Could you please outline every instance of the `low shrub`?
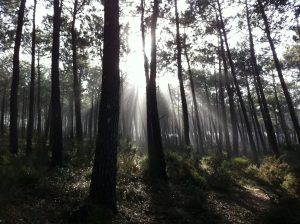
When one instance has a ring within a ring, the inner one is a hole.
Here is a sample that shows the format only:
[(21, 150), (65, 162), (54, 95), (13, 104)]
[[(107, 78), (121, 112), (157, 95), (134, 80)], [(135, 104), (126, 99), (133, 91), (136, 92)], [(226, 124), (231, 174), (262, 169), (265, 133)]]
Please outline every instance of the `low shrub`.
[(251, 163), (248, 158), (244, 157), (236, 157), (232, 159), (231, 159), (230, 163), (231, 167), (231, 169), (238, 171), (243, 171), (248, 168), (251, 164)]
[(299, 173), (291, 172), (290, 172), (286, 175), (285, 174), (284, 179), (282, 183), (281, 182), (281, 187), (286, 190), (288, 194), (298, 197), (300, 197), (300, 184), (299, 179), (300, 181)]
[(297, 157), (292, 157), (286, 154), (285, 154), (280, 158), (276, 158), (273, 156), (266, 157), (262, 162), (259, 168), (258, 177), (260, 178), (269, 184), (275, 187), (283, 190), (291, 196), (296, 197), (300, 197), (300, 170), (297, 163), (296, 164)]
[(187, 183), (199, 186), (203, 189), (207, 187), (207, 184), (205, 178), (200, 174), (204, 172), (202, 172), (196, 162), (187, 156), (172, 152), (169, 152), (166, 156), (167, 170), (167, 174), (169, 177), (171, 181), (178, 183)]
[(274, 187), (279, 187), (284, 180), (285, 176), (288, 174), (289, 170), (289, 165), (274, 156), (268, 156), (266, 157), (265, 157), (260, 165), (258, 175), (259, 177), (271, 185), (276, 186)]
[(234, 179), (233, 179), (229, 169), (230, 165), (230, 161), (226, 161), (222, 155), (214, 155), (212, 156), (204, 157), (201, 161), (201, 167), (207, 172), (207, 176), (206, 179), (208, 183), (211, 187), (226, 191), (230, 190), (235, 183)]
[(28, 163), (24, 158), (13, 155), (8, 152), (4, 153), (0, 156), (0, 178), (1, 180), (0, 185), (0, 189), (3, 190), (7, 190), (11, 189), (15, 187), (27, 187), (37, 182), (37, 181), (41, 175), (41, 174), (40, 170), (36, 169), (28, 164)]

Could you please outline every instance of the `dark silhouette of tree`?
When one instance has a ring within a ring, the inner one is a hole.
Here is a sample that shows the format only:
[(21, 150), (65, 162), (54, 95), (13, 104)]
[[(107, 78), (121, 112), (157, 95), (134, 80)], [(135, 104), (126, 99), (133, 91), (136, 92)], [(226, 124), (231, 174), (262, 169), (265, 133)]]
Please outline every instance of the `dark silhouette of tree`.
[(42, 116), (41, 105), (41, 78), (40, 61), (40, 51), (38, 48), (38, 55), (37, 62), (38, 60), (37, 69), (37, 73), (38, 77), (37, 84), (37, 127), (38, 141), (40, 144), (41, 139), (42, 129), (42, 119), (41, 114)]
[(179, 24), (179, 17), (178, 13), (177, 0), (174, 0), (175, 6), (175, 11), (176, 31), (176, 36), (177, 56), (177, 68), (180, 91), (182, 107), (183, 122), (184, 142), (188, 147), (190, 145), (189, 128), (188, 110), (183, 81), (182, 66), (182, 57), (181, 59), (182, 50), (180, 33)]
[(99, 113), (98, 132), (95, 155), (90, 188), (90, 196), (91, 200), (101, 205), (105, 208), (116, 212), (116, 182), (117, 160), (118, 131), (119, 111), (119, 95), (120, 85), (119, 62), (120, 43), (119, 30), (119, 1), (104, 0), (104, 38), (103, 61), (103, 67), (102, 88)]
[(271, 36), (271, 32), (269, 23), (265, 10), (264, 6), (261, 0), (257, 0), (259, 10), (262, 16), (265, 28), (265, 31), (272, 53), (275, 66), (284, 94), (288, 107), (292, 121), (297, 137), (299, 144), (300, 142), (300, 127), (298, 119), (295, 110), (294, 105), (292, 100), (282, 73), (282, 67), (277, 55), (276, 49), (272, 38)]
[(60, 35), (61, 13), (61, 6), (59, 0), (54, 0), (53, 32), (52, 56), (51, 84), (51, 123), (50, 127), (51, 129), (50, 133), (51, 137), (50, 141), (52, 150), (52, 166), (61, 165), (62, 161), (63, 140), (62, 139), (62, 119), (61, 115), (60, 92), (60, 84), (59, 77), (60, 73), (59, 69)]
[(152, 17), (151, 24), (151, 51), (150, 74), (149, 83), (147, 89), (149, 96), (147, 96), (149, 102), (147, 106), (149, 106), (149, 113), (147, 114), (151, 118), (146, 120), (148, 121), (147, 125), (149, 127), (147, 128), (148, 134), (148, 150), (149, 168), (149, 172), (151, 176), (155, 176), (163, 179), (167, 178), (165, 161), (162, 142), (157, 103), (156, 84), (157, 56), (156, 33), (157, 21), (159, 13), (159, 0), (154, 0)]
[(279, 151), (275, 133), (268, 107), (265, 95), (263, 89), (260, 76), (260, 72), (258, 66), (254, 47), (254, 43), (252, 34), (252, 30), (250, 22), (250, 18), (247, 0), (246, 1), (246, 9), (247, 25), (249, 34), (249, 38), (251, 61), (252, 67), (254, 71), (254, 79), (256, 79), (254, 83), (257, 87), (257, 93), (260, 106), (267, 134), (268, 139), (272, 150), (276, 156), (279, 156)]
[(77, 49), (77, 32), (78, 32), (75, 27), (77, 14), (79, 12), (86, 2), (86, 0), (81, 1), (83, 2), (78, 2), (78, 0), (74, 0), (74, 6), (72, 16), (72, 24), (71, 28), (72, 42), (72, 47), (73, 59), (72, 57), (73, 63), (73, 75), (74, 95), (75, 108), (76, 132), (76, 136), (77, 140), (81, 141), (83, 136), (81, 117), (81, 84), (78, 76)]
[(217, 0), (218, 10), (220, 18), (220, 28), (221, 28), (224, 39), (225, 47), (226, 45), (227, 55), (228, 59), (231, 70), (232, 75), (235, 86), (236, 91), (239, 101), (243, 115), (250, 143), (251, 149), (253, 153), (253, 157), (255, 162), (258, 163), (258, 156), (256, 146), (254, 141), (250, 122), (248, 117), (246, 108), (240, 87), (237, 79), (236, 74), (234, 63), (232, 59), (232, 56), (230, 51), (228, 42), (227, 38), (227, 34), (225, 28), (224, 22), (223, 20), (221, 8), (219, 0)]
[[(224, 89), (225, 77), (222, 73), (222, 66), (221, 60), (222, 62), (221, 55), (220, 53), (219, 56), (219, 97), (221, 109), (223, 126), (223, 129), (225, 137), (225, 145), (228, 156), (229, 157), (233, 156), (232, 155), (230, 140), (229, 133), (226, 111), (224, 92)], [(226, 71), (227, 73), (229, 72), (227, 71)]]
[(29, 112), (27, 128), (27, 143), (26, 154), (28, 155), (31, 153), (32, 149), (32, 140), (34, 124), (34, 108), (35, 88), (35, 62), (36, 42), (36, 31), (35, 24), (36, 4), (36, 0), (34, 0), (33, 13), (33, 19), (32, 24), (33, 22), (32, 34), (31, 61), (31, 72), (30, 87), (29, 106)]
[(193, 76), (188, 55), (187, 48), (186, 39), (185, 37), (184, 50), (184, 54), (187, 62), (188, 68), (188, 72), (191, 89), (193, 102), (195, 114), (196, 122), (196, 126), (198, 134), (198, 139), (199, 143), (198, 144), (199, 150), (201, 154), (204, 154), (204, 150), (203, 146), (204, 146), (203, 134), (201, 128), (199, 113), (198, 105), (195, 92), (195, 88), (194, 83)]
[(18, 152), (18, 90), (20, 71), (20, 63), (19, 58), (21, 41), (23, 24), (24, 22), (24, 16), (25, 6), (26, 0), (21, 0), (18, 13), (18, 21), (16, 31), (14, 50), (13, 63), (13, 73), (11, 86), (10, 101), (10, 149), (12, 153), (17, 154)]

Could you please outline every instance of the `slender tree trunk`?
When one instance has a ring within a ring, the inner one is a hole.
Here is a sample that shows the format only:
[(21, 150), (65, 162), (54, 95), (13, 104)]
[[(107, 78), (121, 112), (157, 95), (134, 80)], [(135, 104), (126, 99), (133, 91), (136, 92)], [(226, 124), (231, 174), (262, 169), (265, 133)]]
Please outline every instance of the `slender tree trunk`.
[(25, 121), (26, 115), (27, 99), (27, 94), (25, 88), (23, 88), (22, 106), (21, 117), (21, 139), (25, 138), (25, 134), (26, 130), (25, 125), (26, 127)]
[(203, 154), (203, 139), (201, 127), (200, 122), (198, 106), (196, 97), (195, 92), (194, 82), (193, 80), (192, 73), (190, 65), (189, 57), (188, 56), (186, 42), (184, 45), (184, 52), (185, 56), (188, 66), (188, 70), (189, 78), (191, 89), (192, 96), (194, 108), (194, 110), (196, 121), (196, 126), (198, 135), (199, 145), (198, 145), (200, 153)]
[(51, 111), (52, 113), (51, 104), (52, 104), (50, 99), (50, 103), (49, 103), (47, 116), (45, 120), (45, 125), (44, 136), (44, 140), (43, 144), (46, 145), (47, 143), (47, 142), (49, 135), (49, 131), (50, 133), (50, 143), (51, 141), (51, 132), (50, 128), (51, 129), (50, 125), (51, 121)]
[[(222, 150), (219, 139), (217, 134), (217, 130), (215, 122), (211, 114), (209, 114), (208, 117), (210, 125), (211, 141), (211, 147), (213, 147), (213, 132), (215, 137), (215, 138), (218, 148), (220, 154), (222, 154)], [(205, 91), (207, 103), (208, 112), (211, 113), (213, 110), (210, 100), (208, 86), (206, 80), (204, 84), (205, 86)]]
[(262, 133), (258, 119), (258, 118), (255, 108), (254, 102), (252, 98), (248, 81), (248, 77), (246, 74), (246, 84), (247, 88), (248, 98), (250, 105), (250, 109), (251, 107), (252, 111), (251, 113), (253, 114), (254, 124), (256, 124), (257, 129), (257, 133), (259, 137), (261, 144), (261, 145), (263, 148), (263, 150), (266, 150), (266, 145), (264, 140), (263, 133)]
[(176, 146), (180, 145), (181, 143), (180, 131), (178, 122), (177, 118), (176, 113), (175, 103), (172, 95), (170, 84), (168, 84), (168, 89), (171, 101), (171, 105), (173, 117), (173, 125), (175, 130), (171, 133), (176, 133), (177, 131), (178, 137), (178, 143), (176, 140)]
[(18, 21), (16, 31), (14, 50), (13, 61), (13, 73), (11, 86), (10, 101), (10, 151), (15, 154), (19, 153), (18, 152), (18, 90), (20, 70), (20, 64), (19, 57), (21, 41), (24, 16), (25, 6), (26, 0), (21, 0), (19, 9), (18, 14)]
[(61, 107), (60, 100), (59, 65), (59, 58), (60, 36), (61, 10), (61, 6), (59, 0), (54, 0), (53, 32), (52, 60), (51, 83), (51, 140), (50, 140), (52, 151), (52, 166), (61, 165), (62, 161), (62, 151), (63, 147), (62, 136), (62, 126)]
[(41, 119), (41, 79), (40, 62), (40, 53), (38, 49), (38, 78), (37, 95), (37, 111), (38, 115), (37, 124), (38, 142), (39, 143), (40, 143), (41, 137), (42, 126)]
[(72, 39), (73, 67), (74, 97), (75, 105), (75, 109), (76, 139), (81, 142), (83, 136), (82, 135), (82, 131), (81, 110), (81, 95), (80, 91), (81, 91), (80, 83), (78, 75), (77, 54), (77, 32), (75, 27), (77, 11), (78, 9), (78, 0), (75, 0), (74, 3), (73, 17), (72, 22), (72, 26), (71, 31)]
[(253, 39), (251, 26), (250, 21), (249, 9), (248, 8), (247, 0), (246, 1), (246, 7), (247, 23), (249, 34), (250, 49), (251, 57), (251, 63), (254, 70), (254, 75), (257, 82), (258, 92), (257, 93), (259, 100), (260, 102), (261, 100), (260, 106), (267, 134), (270, 146), (271, 146), (272, 150), (277, 157), (279, 156), (278, 143), (277, 145), (276, 137), (270, 115), (267, 102), (265, 96), (262, 85), (260, 76), (260, 72), (257, 63), (255, 52)]
[(275, 67), (277, 71), (278, 75), (285, 97), (289, 110), (292, 121), (297, 137), (299, 144), (300, 142), (300, 127), (299, 123), (294, 106), (294, 105), (289, 92), (283, 76), (282, 69), (280, 62), (278, 58), (274, 43), (272, 38), (269, 24), (267, 16), (265, 12), (265, 10), (261, 0), (257, 0), (259, 7), (259, 9), (263, 19), (265, 27), (265, 31), (273, 56)]
[(149, 86), (149, 63), (148, 58), (146, 54), (145, 45), (145, 29), (144, 18), (145, 4), (145, 0), (141, 0), (141, 24), (142, 44), (143, 48), (144, 64), (144, 68), (146, 84), (146, 109), (147, 129), (147, 134), (148, 142), (153, 142), (152, 128), (151, 113), (150, 97)]
[(182, 66), (182, 61), (181, 56), (182, 50), (180, 36), (179, 22), (179, 18), (177, 6), (177, 0), (174, 0), (175, 6), (176, 27), (176, 35), (177, 55), (177, 62), (178, 74), (179, 84), (181, 99), (182, 106), (183, 124), (183, 128), (185, 144), (188, 146), (190, 145), (189, 130), (188, 110), (183, 81)]
[(92, 134), (96, 137), (98, 132), (98, 128), (99, 112), (100, 96), (98, 93), (96, 97), (95, 98), (96, 103), (95, 101), (94, 116), (95, 120), (94, 121), (94, 134)]
[(36, 4), (36, 0), (34, 0), (33, 13), (33, 19), (32, 38), (32, 44), (31, 51), (32, 49), (31, 56), (31, 74), (30, 87), (29, 106), (29, 114), (27, 126), (27, 142), (26, 153), (27, 155), (31, 154), (32, 150), (32, 140), (34, 125), (34, 107), (35, 87), (35, 55), (36, 49), (35, 45), (36, 35), (35, 24)]
[(74, 137), (74, 100), (72, 96), (70, 98), (70, 104), (69, 102), (70, 109), (69, 107), (70, 113), (70, 118), (69, 116), (70, 121), (69, 130), (70, 131), (69, 136), (73, 143)]
[(276, 87), (274, 74), (272, 74), (273, 78), (273, 82), (274, 94), (276, 105), (278, 110), (278, 114), (279, 116), (280, 122), (282, 129), (283, 132), (285, 137), (285, 142), (287, 145), (291, 145), (291, 141), (288, 131), (289, 133), (289, 129), (285, 119), (284, 112), (283, 114), (282, 108), (280, 104), (277, 92), (277, 88)]
[(224, 45), (222, 35), (220, 30), (219, 29), (220, 41), (220, 52), (223, 63), (224, 70), (225, 84), (228, 97), (229, 101), (230, 113), (232, 129), (232, 150), (233, 156), (237, 156), (239, 152), (238, 148), (239, 146), (239, 139), (238, 128), (238, 124), (235, 106), (234, 103), (234, 91), (232, 86), (230, 85), (229, 80), (228, 67), (226, 59)]
[(89, 120), (88, 124), (89, 128), (88, 129), (90, 141), (92, 141), (93, 135), (93, 122), (95, 122), (94, 119), (94, 95), (92, 95), (91, 102), (91, 108), (89, 114)]
[(147, 88), (149, 93), (150, 121), (151, 121), (149, 125), (148, 131), (150, 130), (150, 134), (148, 133), (148, 147), (149, 169), (150, 175), (160, 178), (165, 179), (167, 178), (165, 161), (162, 142), (161, 135), (161, 131), (158, 110), (157, 104), (156, 85), (156, 69), (157, 69), (156, 65), (157, 61), (156, 57), (157, 55), (156, 36), (156, 32), (157, 20), (159, 13), (159, 0), (154, 0), (152, 20), (151, 21), (151, 54), (150, 73), (149, 84)]
[(103, 62), (102, 88), (100, 105), (98, 127), (98, 134), (96, 146), (95, 156), (90, 188), (90, 198), (95, 202), (107, 209), (112, 211), (116, 211), (116, 185), (117, 163), (118, 128), (119, 118), (119, 99), (120, 83), (119, 60), (120, 46), (119, 27), (119, 1), (104, 0), (104, 39)]
[(149, 82), (149, 62), (148, 58), (146, 54), (145, 45), (145, 23), (144, 19), (145, 7), (145, 0), (141, 0), (141, 27), (142, 41), (142, 45), (144, 61), (144, 65), (145, 75), (146, 83), (148, 86)]
[(224, 40), (227, 51), (227, 54), (231, 70), (232, 75), (236, 90), (239, 100), (241, 108), (244, 118), (245, 123), (249, 138), (251, 149), (253, 154), (253, 158), (256, 163), (258, 163), (259, 160), (258, 159), (257, 151), (253, 137), (252, 131), (249, 119), (247, 113), (246, 107), (244, 102), (238, 81), (236, 75), (235, 67), (233, 62), (227, 39), (227, 35), (226, 33), (222, 15), (222, 13), (219, 0), (217, 0), (218, 6), (219, 15), (220, 15), (221, 28), (223, 32)]
[(225, 144), (229, 159), (232, 155), (232, 154), (230, 142), (229, 132), (227, 120), (225, 103), (224, 88), (223, 83), (225, 79), (223, 78), (221, 70), (221, 56), (220, 54), (219, 59), (219, 96), (221, 107), (222, 119), (224, 128), (223, 129), (225, 137)]

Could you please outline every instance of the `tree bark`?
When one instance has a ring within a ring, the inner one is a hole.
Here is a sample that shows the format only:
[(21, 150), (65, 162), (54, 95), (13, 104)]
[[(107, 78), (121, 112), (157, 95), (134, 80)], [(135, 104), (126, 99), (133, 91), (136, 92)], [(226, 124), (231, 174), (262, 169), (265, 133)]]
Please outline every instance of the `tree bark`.
[(188, 110), (183, 81), (182, 66), (182, 61), (181, 57), (182, 51), (180, 36), (179, 23), (179, 18), (177, 6), (177, 0), (174, 0), (175, 6), (176, 34), (177, 55), (177, 60), (178, 76), (179, 84), (181, 99), (182, 107), (183, 125), (183, 129), (184, 135), (185, 145), (189, 146), (190, 144), (189, 131), (189, 127)]
[(254, 70), (254, 74), (256, 81), (258, 89), (259, 92), (257, 92), (258, 98), (260, 102), (260, 106), (265, 126), (267, 133), (268, 140), (272, 150), (277, 157), (279, 156), (279, 151), (275, 133), (274, 128), (272, 123), (268, 106), (263, 89), (260, 76), (260, 72), (257, 63), (257, 61), (255, 53), (254, 43), (253, 39), (251, 26), (250, 22), (250, 18), (247, 0), (246, 1), (246, 9), (247, 23), (249, 35), (250, 48), (251, 60), (252, 67)]
[(52, 150), (52, 166), (61, 165), (62, 161), (62, 152), (63, 148), (62, 135), (62, 124), (61, 109), (60, 98), (59, 65), (59, 58), (60, 36), (61, 10), (61, 6), (59, 0), (54, 0), (53, 32), (52, 58), (51, 84), (51, 128), (50, 135), (51, 133), (51, 138), (50, 142)]
[(278, 58), (274, 43), (272, 38), (269, 24), (267, 16), (265, 12), (265, 10), (261, 0), (257, 0), (260, 12), (262, 16), (264, 23), (265, 27), (265, 31), (272, 53), (276, 70), (282, 87), (289, 110), (292, 121), (297, 137), (299, 144), (300, 142), (300, 127), (299, 123), (294, 106), (294, 105), (289, 92), (283, 76), (282, 69), (280, 62)]
[(82, 135), (82, 131), (81, 110), (81, 92), (80, 94), (81, 89), (79, 80), (78, 75), (77, 53), (77, 32), (75, 27), (77, 11), (78, 11), (78, 0), (74, 0), (74, 7), (73, 14), (71, 31), (72, 41), (72, 48), (73, 58), (72, 56), (73, 62), (73, 80), (75, 108), (75, 109), (76, 139), (81, 142), (83, 136)]
[(219, 0), (217, 0), (218, 8), (219, 13), (220, 17), (221, 28), (223, 32), (224, 40), (227, 51), (227, 54), (231, 71), (237, 94), (241, 108), (243, 114), (246, 127), (248, 134), (250, 144), (253, 155), (253, 158), (256, 163), (258, 163), (258, 158), (256, 146), (253, 137), (252, 131), (245, 104), (242, 95), (238, 81), (236, 75), (235, 67), (232, 58), (227, 39), (227, 36), (223, 20), (221, 8)]
[(31, 154), (32, 150), (32, 140), (34, 125), (34, 108), (35, 88), (35, 63), (36, 41), (36, 33), (35, 24), (36, 4), (36, 0), (34, 0), (33, 13), (33, 23), (32, 34), (31, 61), (31, 74), (30, 87), (29, 106), (29, 113), (27, 127), (27, 140), (26, 155), (27, 155)]
[(201, 153), (202, 155), (204, 152), (203, 146), (204, 142), (202, 134), (203, 134), (201, 128), (199, 114), (198, 106), (196, 97), (194, 83), (192, 75), (192, 73), (190, 65), (190, 61), (188, 56), (186, 42), (184, 45), (184, 52), (188, 67), (188, 72), (191, 89), (192, 96), (194, 108), (194, 110), (196, 121), (196, 126), (198, 134), (199, 145), (198, 145), (200, 154)]
[(277, 92), (277, 88), (276, 87), (274, 73), (273, 76), (273, 81), (274, 95), (276, 104), (278, 111), (279, 118), (280, 120), (280, 124), (285, 137), (285, 143), (289, 146), (291, 145), (291, 141), (292, 142), (288, 132), (289, 129), (285, 119), (285, 117), (280, 104)]
[(41, 120), (41, 79), (40, 62), (40, 53), (38, 49), (38, 62), (37, 69), (38, 75), (37, 98), (37, 114), (38, 112), (37, 124), (38, 142), (39, 144), (41, 140), (42, 125)]
[(24, 22), (24, 16), (25, 6), (26, 0), (21, 0), (19, 9), (18, 14), (18, 21), (16, 31), (14, 50), (13, 61), (13, 73), (11, 86), (10, 101), (10, 151), (15, 154), (19, 153), (18, 152), (18, 88), (19, 82), (20, 68), (20, 64), (19, 57), (21, 41), (23, 24)]
[(236, 111), (234, 103), (234, 91), (232, 86), (230, 85), (229, 81), (228, 66), (227, 64), (225, 52), (223, 39), (222, 36), (221, 31), (219, 28), (220, 44), (220, 52), (223, 63), (224, 71), (225, 85), (229, 101), (230, 112), (232, 131), (232, 150), (233, 156), (237, 156), (239, 152), (239, 148), (238, 150), (239, 144), (238, 123), (237, 118)]
[(250, 108), (252, 108), (252, 112), (251, 112), (253, 115), (254, 124), (256, 125), (257, 129), (257, 133), (259, 137), (261, 144), (261, 145), (263, 148), (263, 150), (266, 150), (266, 146), (261, 128), (259, 123), (257, 114), (255, 108), (254, 102), (252, 98), (248, 81), (248, 77), (246, 74), (246, 84), (247, 88), (248, 98), (250, 104)]
[(90, 188), (90, 199), (111, 211), (116, 211), (116, 187), (117, 157), (118, 135), (119, 109), (120, 74), (119, 69), (120, 38), (119, 35), (119, 1), (104, 0), (104, 38), (103, 61), (103, 65), (102, 88), (100, 105), (98, 127), (98, 134), (97, 138), (95, 156)]
[(223, 83), (225, 79), (225, 77), (223, 78), (221, 70), (221, 54), (219, 57), (219, 96), (221, 107), (222, 118), (224, 129), (223, 127), (223, 131), (225, 136), (225, 142), (226, 150), (228, 154), (229, 159), (232, 155), (230, 140), (227, 120), (225, 102), (224, 97), (225, 99), (224, 92), (224, 87)]
[(159, 0), (154, 0), (153, 11), (151, 23), (151, 53), (150, 72), (149, 85), (147, 86), (149, 95), (150, 124), (148, 123), (148, 136), (148, 150), (149, 168), (149, 172), (151, 176), (163, 179), (167, 178), (165, 161), (162, 142), (161, 135), (161, 131), (158, 110), (157, 104), (156, 83), (156, 72), (157, 68), (156, 65), (157, 61), (156, 57), (157, 55), (156, 36), (156, 32), (157, 20), (159, 13)]

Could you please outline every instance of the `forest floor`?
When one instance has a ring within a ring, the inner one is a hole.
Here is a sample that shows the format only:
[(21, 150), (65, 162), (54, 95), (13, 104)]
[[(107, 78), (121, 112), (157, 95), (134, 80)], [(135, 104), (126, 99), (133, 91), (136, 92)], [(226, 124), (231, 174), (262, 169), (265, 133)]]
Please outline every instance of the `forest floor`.
[[(269, 209), (270, 205), (270, 197), (266, 194), (264, 189), (250, 184), (244, 185), (236, 185), (229, 190), (214, 188), (205, 189), (205, 191), (199, 190), (197, 185), (192, 185), (188, 182), (174, 181), (171, 179), (167, 182), (155, 182), (141, 176), (139, 171), (132, 170), (129, 172), (126, 170), (119, 173), (117, 190), (118, 194), (118, 213), (114, 218), (113, 223), (127, 224), (132, 223), (205, 223), (209, 224), (218, 223), (254, 223), (259, 214)], [(68, 166), (52, 170), (45, 170), (38, 180), (25, 186), (11, 187), (8, 192), (0, 192), (0, 224), (45, 223), (73, 223), (69, 218), (72, 211), (76, 211), (85, 200), (87, 198), (91, 173), (91, 166)], [(86, 223), (83, 221), (76, 221), (76, 223)]]

